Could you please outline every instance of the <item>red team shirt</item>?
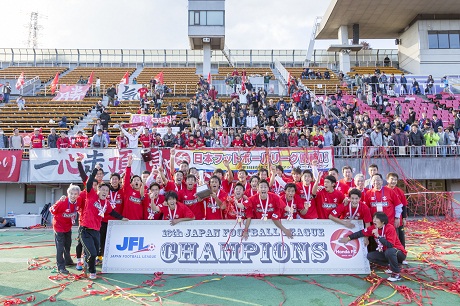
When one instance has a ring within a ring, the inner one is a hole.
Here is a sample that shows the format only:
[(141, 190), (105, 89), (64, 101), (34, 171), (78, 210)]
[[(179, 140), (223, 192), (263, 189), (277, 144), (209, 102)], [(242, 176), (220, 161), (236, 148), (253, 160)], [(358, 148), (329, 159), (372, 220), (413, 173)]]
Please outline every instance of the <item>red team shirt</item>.
[(131, 167), (126, 167), (126, 170), (124, 178), (123, 189), (124, 198), (123, 201), (123, 211), (122, 215), (130, 220), (143, 220), (144, 212), (145, 198), (141, 197), (140, 191), (134, 190), (130, 184), (131, 172)]
[[(208, 220), (222, 220), (224, 215), (223, 210), (218, 207), (216, 202), (215, 201), (212, 197), (209, 197), (203, 200), (203, 204), (205, 208), (205, 219)], [(219, 190), (217, 194), (217, 197), (221, 200), (223, 204), (227, 202), (227, 199), (228, 195), (225, 191), (221, 190)]]
[(272, 219), (279, 220), (281, 216), (280, 211), (281, 203), (279, 196), (273, 193), (268, 192), (268, 196), (266, 200), (261, 200), (259, 195), (256, 195), (248, 199), (245, 205), (246, 207), (246, 217), (256, 219), (263, 219), (263, 214), (266, 213), (267, 215), (267, 219)]
[(399, 199), (394, 191), (388, 187), (384, 186), (381, 190), (377, 190), (373, 188), (367, 191), (365, 197), (365, 201), (366, 205), (370, 208), (371, 215), (378, 211), (384, 212), (388, 217), (390, 224), (394, 224), (395, 218), (395, 207), (401, 203)]
[[(226, 208), (224, 212), (225, 219), (237, 219), (239, 215), (242, 219), (246, 219), (246, 209), (245, 202), (248, 202), (242, 198), (238, 201), (234, 196), (230, 196), (229, 198), (228, 196), (227, 204)], [(238, 209), (237, 204), (241, 204), (245, 207), (243, 208), (239, 208)]]
[(150, 148), (151, 146), (151, 137), (152, 136), (143, 134), (139, 137), (139, 141), (141, 142), (143, 148)]
[[(389, 242), (393, 245), (393, 247), (401, 251), (406, 255), (407, 255), (407, 251), (405, 249), (402, 245), (399, 239), (394, 226), (391, 224), (386, 224), (384, 227), (378, 230), (379, 235), (383, 237)], [(375, 227), (376, 226), (372, 225), (371, 226), (362, 230), (362, 233), (367, 237), (371, 237), (373, 236), (372, 232)], [(384, 251), (388, 248), (385, 246), (383, 246), (383, 251)]]
[(84, 198), (78, 197), (75, 203), (71, 203), (67, 196), (64, 200), (56, 202), (50, 209), (51, 213), (54, 217), (52, 221), (53, 228), (55, 232), (61, 232), (63, 233), (71, 231), (72, 226), (75, 222), (76, 217), (78, 209), (83, 205)]
[[(407, 204), (407, 199), (405, 195), (403, 190), (398, 187), (396, 187), (392, 189), (395, 193), (397, 196), (399, 200), (398, 203), (400, 203), (404, 206), (402, 207), (407, 207), (408, 203)], [(400, 226), (404, 225), (403, 224), (403, 221), (401, 216), (400, 221)], [(391, 189), (390, 186), (389, 188)]]
[(182, 180), (181, 184), (177, 185), (176, 184), (174, 181), (168, 181), (164, 188), (165, 192), (172, 191), (176, 191), (174, 192), (179, 193), (181, 190), (186, 189), (186, 185)]
[(61, 138), (63, 137), (59, 137), (56, 142), (57, 146), (57, 148), (70, 148), (71, 144), (70, 139), (67, 137)]
[[(123, 193), (123, 189), (119, 189), (118, 191), (114, 191), (110, 190), (108, 197), (109, 203), (111, 206), (113, 210), (114, 210), (121, 215), (122, 215), (123, 209), (123, 200), (124, 196)], [(110, 220), (118, 220), (106, 213), (103, 218), (102, 222), (106, 223)]]
[[(159, 211), (153, 211), (150, 206), (151, 200), (152, 199), (148, 198), (148, 205), (145, 205), (144, 218), (142, 219), (147, 220), (161, 220), (162, 216), (161, 210)], [(157, 198), (153, 200), (156, 206), (158, 207), (163, 204), (164, 204), (165, 200), (165, 197), (162, 195), (158, 195), (158, 197)]]
[(179, 191), (178, 196), (178, 200), (185, 205), (191, 210), (194, 215), (196, 220), (203, 220), (205, 216), (204, 211), (204, 205), (202, 201), (198, 201), (197, 197), (196, 196), (196, 186), (191, 190), (187, 190), (189, 189), (185, 188)]
[(32, 148), (43, 148), (43, 142), (44, 138), (42, 134), (37, 135), (33, 134), (35, 135), (32, 135), (31, 140)]
[(128, 142), (125, 136), (117, 136), (116, 139), (117, 143), (118, 141), (118, 146), (120, 149), (127, 148), (128, 144)]
[(289, 217), (289, 212), (285, 211), (287, 205), (294, 208), (293, 216), (292, 214), (293, 219), (297, 219), (298, 215), (300, 216), (300, 211), (304, 209), (305, 208), (304, 203), (304, 201), (299, 195), (295, 194), (292, 200), (288, 201), (285, 196), (280, 197), (281, 201), (280, 211), (281, 213), (281, 218), (284, 219), (288, 219)]
[(359, 220), (363, 220), (366, 223), (372, 223), (372, 216), (369, 209), (364, 202), (360, 202), (357, 208), (354, 207), (353, 208), (351, 204), (345, 205), (341, 205), (339, 206), (331, 212), (331, 215), (338, 218), (343, 219)]
[(103, 200), (99, 199), (99, 197), (93, 187), (90, 192), (86, 194), (86, 200), (80, 216), (80, 226), (81, 226), (98, 231), (100, 230), (102, 219), (102, 217), (106, 212), (110, 214), (112, 210), (111, 206), (108, 199)]
[(323, 189), (319, 191), (318, 190), (315, 200), (318, 217), (320, 219), (328, 219), (330, 214), (333, 210), (338, 208), (338, 206), (343, 205), (344, 196), (342, 192), (335, 190), (332, 192), (327, 192), (326, 189)]
[(194, 215), (192, 211), (185, 205), (179, 202), (176, 202), (176, 208), (172, 211), (167, 205), (159, 204), (158, 208), (159, 208), (161, 213), (163, 216), (163, 220), (167, 220), (185, 218), (194, 218)]

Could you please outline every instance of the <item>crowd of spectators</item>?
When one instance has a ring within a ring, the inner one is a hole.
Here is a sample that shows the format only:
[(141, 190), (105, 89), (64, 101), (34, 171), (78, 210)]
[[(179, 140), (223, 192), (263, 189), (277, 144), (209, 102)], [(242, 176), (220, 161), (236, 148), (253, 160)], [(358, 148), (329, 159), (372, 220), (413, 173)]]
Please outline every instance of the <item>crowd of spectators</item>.
[[(168, 103), (165, 114), (178, 117), (166, 126), (159, 124), (150, 129), (142, 128), (124, 130), (120, 124), (120, 134), (115, 139), (117, 148), (134, 147), (178, 147), (191, 149), (203, 147), (218, 148), (245, 147), (313, 147), (317, 148), (336, 147), (335, 154), (345, 156), (361, 153), (364, 147), (371, 147), (366, 151), (371, 155), (377, 154), (382, 150), (399, 154), (437, 154), (444, 155), (454, 152), (450, 147), (457, 145), (460, 126), (460, 113), (456, 110), (452, 110), (455, 124), (448, 126), (434, 114), (430, 119), (423, 113), (419, 119), (411, 107), (408, 118), (402, 118), (401, 106), (398, 100), (394, 102), (394, 115), (390, 118), (386, 110), (388, 103), (388, 92), (397, 81), (393, 76), (386, 78), (385, 73), (377, 70), (371, 80), (357, 75), (354, 80), (356, 86), (362, 89), (370, 86), (368, 103), (388, 119), (383, 122), (377, 118), (371, 118), (368, 112), (360, 111), (359, 92), (350, 104), (343, 101), (343, 94), (340, 89), (333, 95), (317, 97), (306, 88), (298, 85), (296, 77), (290, 85), (290, 99), (268, 97), (265, 88), (254, 88), (249, 79), (235, 71), (230, 78), (236, 82), (231, 84), (236, 89), (229, 102), (221, 102), (217, 91), (202, 75), (198, 81), (196, 95), (183, 105)], [(57, 134), (53, 128), (46, 141), (37, 128), (30, 140), (30, 148), (40, 148), (46, 145), (50, 148), (84, 147), (101, 148), (109, 147), (111, 140), (109, 133), (110, 115), (100, 100), (96, 106), (97, 119), (88, 138), (82, 130), (70, 138), (64, 133)], [(144, 86), (139, 89), (140, 97), (139, 114), (151, 114), (155, 118), (160, 118), (165, 89), (152, 78), (154, 91), (150, 91)], [(318, 79), (331, 77), (328, 73), (321, 73), (312, 69), (304, 69), (299, 79), (311, 78)], [(23, 140), (12, 141), (14, 135), (0, 143), (0, 147), (23, 148)], [(161, 134), (157, 132), (157, 127), (167, 127), (167, 132)], [(396, 147), (415, 148), (402, 150)], [(399, 81), (404, 84), (404, 74)], [(427, 84), (433, 84), (430, 76)]]

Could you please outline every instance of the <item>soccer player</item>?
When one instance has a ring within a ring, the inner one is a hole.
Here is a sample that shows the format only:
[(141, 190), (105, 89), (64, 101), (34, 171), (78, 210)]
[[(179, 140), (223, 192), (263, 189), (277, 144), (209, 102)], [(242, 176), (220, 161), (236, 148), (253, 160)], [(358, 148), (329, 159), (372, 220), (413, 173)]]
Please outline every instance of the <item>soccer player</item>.
[(250, 189), (245, 190), (244, 195), (245, 199), (248, 199), (253, 196), (257, 194), (258, 190), (258, 186), (260, 179), (257, 175), (254, 175), (250, 177), (249, 183), (251, 187)]
[(310, 207), (304, 207), (304, 202), (301, 197), (297, 193), (297, 189), (296, 184), (292, 183), (287, 183), (285, 186), (285, 194), (280, 197), (281, 203), (280, 209), (282, 214), (281, 218), (284, 219), (291, 220), (300, 218), (299, 214), (300, 215), (305, 215)]
[(177, 193), (181, 190), (186, 188), (186, 185), (184, 181), (184, 173), (180, 170), (175, 172), (174, 175), (174, 180), (168, 180), (164, 173), (164, 169), (161, 165), (158, 169), (158, 172), (160, 176), (163, 183), (165, 192), (171, 191), (175, 191)]
[(407, 207), (408, 203), (403, 190), (398, 187), (397, 186), (398, 181), (399, 177), (396, 173), (392, 172), (391, 172), (387, 174), (386, 179), (388, 183), (388, 187), (393, 190), (396, 194), (399, 200), (398, 202), (402, 203), (402, 212), (399, 227), (396, 227), (397, 233), (398, 231), (398, 236), (403, 246), (405, 247), (405, 229), (407, 214)]
[(304, 219), (317, 219), (318, 217), (316, 206), (312, 192), (314, 184), (313, 179), (313, 172), (307, 169), (303, 171), (302, 176), (302, 182), (297, 184), (297, 192), (302, 200), (304, 201), (304, 207), (307, 208), (307, 213), (303, 215), (300, 213), (300, 217)]
[(346, 243), (351, 240), (363, 237), (373, 237), (377, 243), (377, 249), (368, 253), (367, 257), (369, 261), (383, 266), (390, 265), (390, 269), (385, 271), (392, 274), (388, 278), (389, 281), (393, 282), (401, 280), (399, 263), (401, 263), (406, 259), (407, 252), (399, 240), (394, 226), (389, 221), (387, 215), (383, 212), (376, 212), (373, 217), (373, 225), (346, 237), (339, 238), (339, 242), (347, 244)]
[(179, 191), (178, 196), (178, 202), (182, 203), (188, 207), (192, 212), (196, 220), (203, 220), (205, 216), (204, 213), (204, 206), (201, 199), (197, 197), (196, 193), (197, 187), (196, 182), (197, 180), (195, 176), (191, 174), (188, 174), (186, 180), (186, 188)]
[(205, 216), (205, 220), (223, 220), (223, 211), (226, 207), (227, 193), (220, 188), (221, 183), (220, 179), (216, 176), (212, 176), (209, 181), (209, 186), (211, 191), (211, 195), (207, 198), (203, 200)]
[(81, 190), (77, 185), (70, 185), (67, 191), (67, 196), (62, 200), (57, 201), (49, 210), (54, 217), (52, 223), (55, 236), (56, 252), (56, 257), (58, 272), (67, 275), (69, 272), (66, 267), (74, 264), (70, 254), (70, 249), (72, 241), (71, 235), (72, 233), (72, 226), (75, 222), (77, 214), (77, 210), (80, 205), (82, 205), (81, 198), (79, 197)]
[(334, 189), (340, 192), (344, 195), (348, 193), (349, 186), (339, 181), (339, 174), (337, 169), (335, 168), (331, 168), (330, 170), (329, 168), (328, 174), (329, 176), (333, 176), (334, 177), (336, 181)]
[(160, 186), (158, 183), (154, 182), (150, 185), (149, 190), (149, 197), (150, 205), (146, 205), (145, 207), (144, 216), (144, 220), (161, 220), (163, 216), (162, 215), (161, 211), (156, 211), (152, 209), (152, 203), (157, 207), (160, 205), (165, 203), (165, 197), (162, 195), (160, 195)]
[(369, 208), (365, 204), (361, 202), (361, 193), (358, 189), (352, 188), (349, 192), (349, 197), (350, 201), (349, 205), (342, 205), (333, 210), (329, 216), (329, 220), (330, 219), (337, 223), (341, 224), (346, 227), (350, 229), (355, 228), (354, 224), (349, 221), (352, 220), (363, 220), (365, 227), (369, 227), (371, 225), (372, 219)]
[(178, 201), (178, 196), (176, 192), (172, 191), (166, 193), (165, 198), (165, 203), (156, 205), (154, 199), (153, 201), (154, 196), (152, 193), (150, 194), (151, 202), (151, 207), (152, 211), (160, 212), (163, 216), (163, 220), (170, 220), (171, 227), (179, 223), (179, 222), (190, 221), (195, 219), (193, 212), (185, 205), (179, 202)]
[(355, 183), (353, 179), (353, 172), (351, 167), (347, 165), (347, 166), (342, 167), (342, 171), (343, 179), (339, 180), (339, 183), (348, 186), (349, 189), (352, 188), (356, 187)]
[(289, 238), (292, 238), (292, 234), (291, 231), (283, 226), (280, 220), (281, 215), (280, 210), (280, 206), (281, 206), (279, 197), (276, 194), (269, 192), (269, 183), (265, 180), (259, 181), (258, 194), (248, 199), (245, 204), (246, 208), (246, 214), (248, 225), (250, 224), (250, 219), (260, 219), (264, 221), (271, 219), (274, 224)]
[(123, 180), (123, 188), (122, 188), (124, 197), (123, 202), (123, 209), (122, 214), (126, 217), (131, 220), (143, 220), (145, 205), (149, 205), (145, 201), (145, 190), (142, 181), (141, 177), (138, 175), (133, 175), (131, 178), (131, 168), (133, 161), (133, 155), (128, 156), (127, 166), (125, 170), (125, 174)]
[(365, 202), (369, 207), (372, 215), (376, 212), (384, 212), (387, 216), (390, 223), (396, 227), (399, 227), (400, 223), (400, 219), (402, 211), (402, 204), (397, 196), (393, 190), (388, 187), (383, 186), (383, 180), (381, 174), (377, 173), (372, 176), (372, 184), (374, 187), (366, 192), (365, 197)]
[(344, 200), (344, 196), (342, 192), (336, 189), (337, 180), (335, 176), (329, 175), (324, 178), (324, 189), (318, 191), (318, 185), (323, 173), (321, 173), (315, 183), (313, 187), (312, 194), (314, 196), (315, 200), (318, 217), (320, 219), (329, 219), (329, 214), (335, 209), (342, 205)]
[(110, 190), (109, 185), (102, 183), (98, 184), (97, 191), (92, 187), (97, 173), (101, 166), (97, 164), (86, 184), (86, 191), (87, 195), (83, 210), (82, 219), (79, 230), (80, 238), (85, 254), (85, 259), (88, 265), (89, 277), (91, 279), (96, 279), (96, 257), (99, 251), (100, 245), (100, 228), (102, 219), (106, 211), (112, 216), (120, 220), (126, 221), (129, 220), (112, 209), (107, 198)]
[[(244, 187), (241, 183), (237, 183), (235, 186), (233, 195), (228, 197), (227, 204), (224, 215), (226, 219), (236, 219), (238, 223), (244, 222), (242, 221), (246, 219), (246, 207), (244, 204), (246, 201), (243, 196), (245, 191), (244, 192)], [(246, 232), (246, 240), (247, 238), (247, 230)]]

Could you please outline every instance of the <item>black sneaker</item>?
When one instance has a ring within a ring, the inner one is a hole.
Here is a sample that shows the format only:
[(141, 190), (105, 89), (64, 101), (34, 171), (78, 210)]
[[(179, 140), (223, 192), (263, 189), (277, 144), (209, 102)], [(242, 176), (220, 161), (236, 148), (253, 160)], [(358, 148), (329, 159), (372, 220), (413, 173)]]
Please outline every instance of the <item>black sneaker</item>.
[(62, 274), (67, 275), (70, 273), (67, 269), (63, 268), (64, 269), (59, 269), (58, 272)]
[(391, 273), (391, 276), (387, 278), (388, 281), (393, 282), (400, 281), (401, 279), (401, 278), (400, 274), (393, 273), (392, 275)]

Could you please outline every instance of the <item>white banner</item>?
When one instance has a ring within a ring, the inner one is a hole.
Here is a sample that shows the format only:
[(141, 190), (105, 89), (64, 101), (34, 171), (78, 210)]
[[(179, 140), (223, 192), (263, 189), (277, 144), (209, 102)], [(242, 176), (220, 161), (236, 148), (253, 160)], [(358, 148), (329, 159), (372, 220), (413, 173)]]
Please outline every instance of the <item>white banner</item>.
[[(182, 222), (172, 227), (168, 221), (109, 221), (103, 266), (103, 273), (128, 273), (151, 274), (158, 272), (169, 274), (243, 274), (252, 273), (275, 274), (367, 274), (371, 272), (367, 258), (367, 250), (361, 239), (351, 241), (345, 245), (338, 242), (339, 238), (352, 232), (330, 220), (303, 220), (283, 221), (284, 225), (292, 230), (294, 239), (281, 238), (279, 229), (270, 221), (252, 220), (249, 232), (249, 240), (241, 241), (242, 228), (235, 225), (235, 221), (227, 221), (198, 221)], [(361, 221), (351, 221), (356, 225), (354, 231), (364, 228)]]
[(127, 164), (128, 155), (132, 154), (134, 158), (132, 168), (134, 174), (140, 174), (141, 166), (140, 149), (126, 149), (122, 150), (114, 149), (89, 149), (62, 149), (60, 153), (57, 149), (31, 149), (29, 153), (30, 165), (30, 181), (39, 183), (44, 182), (48, 183), (55, 182), (60, 183), (81, 182), (77, 165), (76, 159), (79, 155), (83, 156), (83, 165), (86, 173), (89, 176), (97, 163), (101, 163), (105, 174), (104, 180), (108, 181), (111, 173), (115, 172), (120, 173), (124, 172)]
[(310, 160), (318, 160), (318, 170), (323, 171), (328, 170), (334, 166), (334, 161), (333, 150), (330, 148), (317, 149), (313, 148), (265, 148), (234, 148), (220, 149), (202, 148), (193, 150), (176, 150), (175, 159), (175, 168), (177, 169), (182, 160), (186, 160), (190, 166), (205, 171), (212, 171), (218, 168), (224, 169), (223, 161), (230, 161), (230, 167), (233, 171), (238, 168), (237, 165), (250, 172), (257, 171), (260, 165), (264, 165), (268, 170), (268, 165), (282, 165), (286, 172), (290, 172), (293, 167), (300, 167), (303, 169), (311, 169)]
[(59, 90), (56, 95), (52, 100), (55, 101), (81, 101), (85, 98), (86, 94), (89, 89), (91, 85), (60, 85)]
[(117, 96), (118, 94), (118, 100), (122, 101), (123, 100), (132, 100), (136, 99), (139, 100), (139, 98), (138, 89), (142, 87), (142, 84), (123, 84), (121, 82), (118, 86)]

